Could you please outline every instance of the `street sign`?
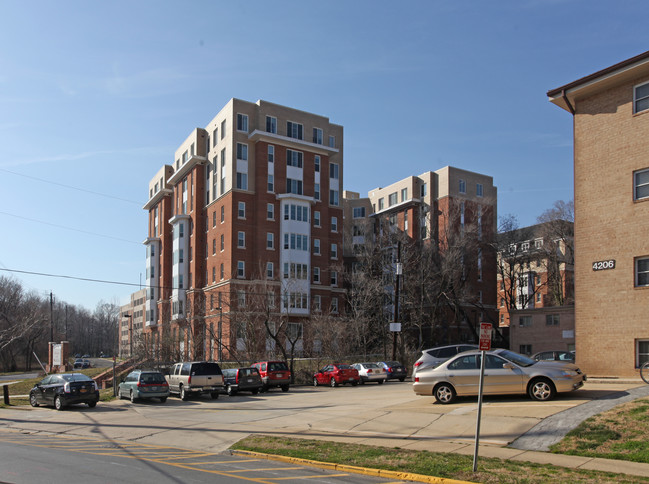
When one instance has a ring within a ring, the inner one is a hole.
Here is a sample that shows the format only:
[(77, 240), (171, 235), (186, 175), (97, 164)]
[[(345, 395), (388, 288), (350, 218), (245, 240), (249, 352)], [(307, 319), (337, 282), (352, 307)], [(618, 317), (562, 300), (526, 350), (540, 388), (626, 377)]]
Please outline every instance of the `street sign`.
[(390, 331), (393, 332), (400, 332), (401, 330), (401, 323), (390, 323)]
[(487, 351), (491, 349), (491, 341), (492, 325), (489, 323), (480, 323), (480, 332), (479, 345), (479, 349), (483, 351)]

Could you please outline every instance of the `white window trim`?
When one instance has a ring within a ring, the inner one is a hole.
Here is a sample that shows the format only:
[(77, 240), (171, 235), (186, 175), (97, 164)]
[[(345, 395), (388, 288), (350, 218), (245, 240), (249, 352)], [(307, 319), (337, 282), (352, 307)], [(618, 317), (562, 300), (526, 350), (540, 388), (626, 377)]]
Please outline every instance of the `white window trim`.
[(649, 182), (647, 183), (638, 184), (636, 181), (636, 177), (638, 174), (645, 173), (649, 172), (649, 168), (646, 169), (638, 170), (637, 170), (633, 172), (633, 197), (634, 201), (642, 200), (646, 200), (649, 199), (649, 195), (641, 197), (637, 197), (637, 191), (638, 187), (644, 187), (648, 185), (649, 185)]
[(634, 86), (633, 95), (633, 112), (634, 114), (643, 113), (641, 112), (649, 111), (649, 106), (648, 108), (637, 111), (636, 106), (638, 101), (641, 100), (649, 98), (649, 95), (639, 99), (636, 96), (638, 88), (640, 88), (649, 84), (649, 82), (645, 82)]

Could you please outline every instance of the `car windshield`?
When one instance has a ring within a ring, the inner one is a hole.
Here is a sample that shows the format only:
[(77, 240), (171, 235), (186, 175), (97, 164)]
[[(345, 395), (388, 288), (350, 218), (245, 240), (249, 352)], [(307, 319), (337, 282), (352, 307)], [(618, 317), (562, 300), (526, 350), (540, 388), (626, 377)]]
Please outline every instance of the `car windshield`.
[(146, 383), (165, 383), (166, 381), (164, 376), (160, 373), (142, 373), (140, 379), (141, 382)]
[(375, 363), (362, 363), (362, 364), (364, 367), (370, 369), (368, 368), (374, 369), (379, 368), (379, 365)]
[(507, 350), (503, 350), (496, 353), (500, 356), (520, 366), (525, 367), (531, 366), (537, 363), (537, 361), (523, 355)]
[(336, 365), (336, 366), (339, 370), (343, 369), (342, 370), (354, 369), (349, 365), (342, 364), (340, 365)]
[(384, 363), (387, 363), (385, 364), (391, 367), (396, 366), (401, 366), (401, 364), (397, 361), (389, 361)]
[(278, 362), (276, 363), (269, 363), (269, 371), (284, 371), (288, 370), (286, 363), (282, 362)]
[(87, 376), (83, 374), (77, 373), (73, 373), (75, 374), (63, 374), (58, 376), (68, 382), (77, 381), (88, 381), (93, 380)]
[(192, 371), (193, 375), (201, 376), (208, 375), (221, 375), (221, 370), (218, 364), (214, 363), (198, 363), (192, 365)]

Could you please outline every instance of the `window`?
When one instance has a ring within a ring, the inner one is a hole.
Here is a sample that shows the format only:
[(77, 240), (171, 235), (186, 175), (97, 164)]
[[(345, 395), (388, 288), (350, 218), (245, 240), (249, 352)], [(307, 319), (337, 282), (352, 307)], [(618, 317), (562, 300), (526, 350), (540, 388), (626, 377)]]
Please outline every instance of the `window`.
[(212, 248), (212, 252), (214, 256), (216, 253), (216, 239), (213, 239)]
[(293, 138), (302, 140), (303, 138), (303, 125), (301, 124), (296, 123), (288, 121), (287, 124), (287, 136)]
[(212, 221), (213, 227), (216, 227), (217, 215), (216, 211), (214, 211), (212, 215)]
[(401, 191), (401, 202), (402, 202), (406, 201), (408, 197), (407, 194), (408, 189), (407, 188), (403, 188)]
[(383, 210), (384, 208), (384, 199), (382, 198), (381, 197), (378, 201), (379, 211)]
[(226, 134), (226, 120), (223, 120), (221, 124), (221, 139), (224, 139)]
[(320, 172), (321, 158), (319, 155), (315, 155), (314, 160), (314, 170), (316, 173)]
[(353, 218), (364, 218), (365, 216), (365, 207), (354, 207), (353, 210)]
[(519, 318), (519, 326), (522, 327), (528, 327), (532, 326), (532, 316), (522, 316), (520, 317)]
[(236, 184), (236, 185), (238, 189), (247, 190), (248, 188), (248, 177), (247, 173), (237, 172), (236, 176), (237, 177)]
[(272, 145), (268, 145), (268, 154), (267, 159), (268, 163), (274, 163), (274, 146)]
[(314, 244), (314, 251), (313, 249), (314, 255), (319, 255), (321, 254), (320, 247), (320, 241), (319, 239), (315, 239), (313, 240)]
[(649, 198), (649, 169), (645, 169), (640, 171), (634, 172), (634, 200), (637, 200)]
[(313, 297), (313, 301), (312, 308), (314, 312), (318, 312), (321, 311), (321, 297), (320, 295), (316, 295), (314, 296)]
[(271, 193), (274, 192), (274, 175), (272, 174), (268, 174), (267, 179), (267, 191)]
[(559, 326), (560, 319), (558, 314), (550, 314), (546, 315), (546, 326)]
[(266, 116), (266, 131), (270, 133), (277, 133), (277, 118), (275, 117), (270, 116)]
[(337, 217), (331, 217), (331, 231), (333, 232), (337, 232), (338, 227), (337, 224)]
[(317, 128), (313, 128), (313, 143), (318, 144), (323, 144), (323, 133), (322, 129)]
[(303, 154), (304, 153), (288, 149), (287, 150), (287, 166), (291, 166), (301, 168), (303, 167)]
[(314, 267), (313, 270), (313, 282), (319, 284), (320, 282), (320, 268), (318, 267)]
[(483, 185), (478, 183), (477, 185), (476, 183), (476, 196), (481, 197), (483, 196)]
[(300, 180), (298, 180), (287, 178), (287, 186), (286, 193), (291, 193), (301, 195), (303, 194), (303, 182)]
[(522, 354), (527, 355), (531, 355), (532, 353), (532, 345), (526, 344), (524, 345), (519, 345), (519, 353)]
[(237, 244), (238, 248), (245, 248), (245, 232), (243, 231), (239, 231), (238, 234), (238, 240)]
[(268, 232), (267, 235), (267, 249), (274, 249), (274, 234), (270, 232)]
[(267, 262), (266, 271), (267, 272), (266, 277), (269, 279), (273, 279), (274, 277), (274, 266), (273, 262)]
[(225, 219), (225, 207), (223, 206), (221, 206), (221, 223), (224, 223)]
[(319, 183), (315, 183), (314, 186), (314, 196), (315, 200), (319, 200), (321, 199), (320, 190), (320, 185)]
[(216, 128), (213, 130), (212, 141), (212, 145), (213, 147), (217, 145), (218, 135), (218, 128)]
[(388, 206), (392, 206), (397, 204), (398, 203), (397, 192), (393, 192), (395, 193), (389, 194), (388, 199)]
[(331, 271), (330, 274), (330, 282), (332, 286), (337, 286), (337, 281), (338, 283), (337, 276), (337, 271)]
[(459, 181), (459, 193), (465, 194), (466, 192), (466, 181), (461, 179)]
[(248, 116), (244, 114), (239, 114), (238, 112), (237, 117), (237, 130), (240, 131), (248, 132)]
[(333, 190), (333, 189), (329, 191), (330, 195), (329, 204), (333, 206), (339, 206), (339, 191), (337, 190)]
[(247, 144), (237, 143), (237, 160), (241, 160), (246, 161), (248, 160), (248, 148)]
[(224, 265), (222, 262), (220, 265), (220, 279), (223, 280), (224, 278)]
[(335, 297), (331, 299), (331, 312), (334, 313), (338, 313), (339, 309), (338, 304), (338, 298)]
[(246, 211), (245, 202), (238, 202), (238, 218), (243, 219), (245, 219), (246, 215)]
[(337, 251), (337, 244), (333, 243), (331, 245), (331, 258), (333, 259), (337, 259), (338, 254)]
[(330, 163), (329, 168), (330, 174), (330, 178), (335, 179), (339, 179), (339, 165), (336, 163)]
[(237, 277), (240, 278), (244, 278), (245, 276), (245, 262), (243, 261), (238, 261), (237, 264)]
[(504, 307), (505, 305), (505, 300), (506, 299), (502, 298), (500, 300), (500, 307)]
[(212, 281), (213, 283), (216, 282), (216, 267), (213, 267), (212, 270)]
[(274, 220), (274, 204), (270, 203), (268, 203), (267, 206), (267, 220)]
[(223, 251), (224, 251), (224, 234), (221, 234), (220, 239), (220, 250)]
[(645, 83), (634, 87), (634, 113), (638, 113), (649, 109), (649, 83)]
[(331, 136), (331, 134), (328, 138), (329, 147), (334, 148), (335, 148), (335, 136)]
[(636, 287), (649, 286), (649, 257), (645, 257), (643, 258), (637, 258), (635, 261), (635, 283)]
[(321, 221), (320, 215), (320, 211), (314, 211), (313, 218), (315, 227), (320, 227), (321, 224), (320, 219)]

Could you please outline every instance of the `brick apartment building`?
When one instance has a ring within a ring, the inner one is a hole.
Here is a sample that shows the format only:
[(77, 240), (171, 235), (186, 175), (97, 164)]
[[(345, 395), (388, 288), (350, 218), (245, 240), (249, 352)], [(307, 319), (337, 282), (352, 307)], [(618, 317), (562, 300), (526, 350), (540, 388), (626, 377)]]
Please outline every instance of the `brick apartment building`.
[[(260, 100), (254, 103), (232, 98), (205, 128), (196, 128), (176, 150), (172, 164), (163, 166), (149, 183), (149, 199), (143, 208), (149, 213), (146, 263), (147, 287), (143, 342), (152, 356), (162, 353), (171, 358), (230, 359), (254, 336), (246, 332), (246, 313), (268, 313), (271, 328), (279, 328), (278, 321), (288, 322), (283, 327), (299, 340), (298, 345), (311, 344), (307, 322), (314, 312), (337, 313), (342, 306), (342, 289), (336, 267), (342, 260), (343, 126), (330, 123), (328, 118)], [(257, 333), (263, 350), (265, 336)], [(266, 341), (266, 349), (272, 352), (273, 344)], [(261, 308), (259, 295), (265, 303)]]
[(628, 376), (636, 374), (638, 366), (649, 359), (649, 238), (646, 233), (649, 216), (649, 80), (649, 51), (547, 92), (550, 101), (573, 115), (574, 137), (575, 244), (576, 248), (575, 277), (575, 318), (577, 363), (590, 375)]
[(499, 234), (497, 261), (497, 295), (500, 327), (509, 329), (510, 349), (527, 355), (548, 350), (563, 350), (570, 351), (575, 349), (574, 312), (574, 253), (573, 222), (556, 220)]
[[(358, 193), (346, 191), (344, 195), (345, 225), (345, 255), (348, 264), (353, 264), (358, 247), (366, 243), (368, 236), (379, 237), (385, 232), (398, 232), (414, 244), (435, 244), (442, 247), (447, 243), (447, 238), (452, 231), (460, 232), (470, 225), (477, 227), (476, 235), (480, 242), (473, 271), (468, 275), (470, 292), (467, 302), (464, 321), (457, 321), (457, 317), (447, 315), (449, 319), (439, 326), (446, 328), (443, 334), (427, 328), (424, 339), (432, 344), (475, 340), (475, 335), (471, 330), (480, 322), (496, 322), (496, 299), (494, 289), (496, 282), (495, 256), (490, 247), (496, 232), (497, 202), (497, 189), (493, 184), (492, 177), (448, 166), (435, 171), (408, 177), (387, 186), (369, 191), (368, 198), (361, 198)], [(385, 289), (390, 297), (385, 307), (385, 319), (390, 322), (394, 309), (394, 277), (387, 273)], [(397, 255), (393, 247), (390, 255), (396, 261)], [(392, 264), (386, 269), (393, 272), (397, 269)]]
[(141, 344), (144, 326), (146, 289), (142, 289), (131, 294), (129, 303), (120, 307), (119, 316), (119, 335), (118, 339), (119, 343), (118, 356), (125, 357), (130, 357)]

